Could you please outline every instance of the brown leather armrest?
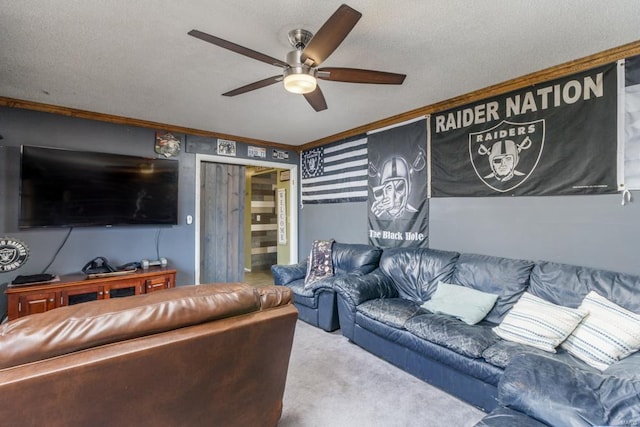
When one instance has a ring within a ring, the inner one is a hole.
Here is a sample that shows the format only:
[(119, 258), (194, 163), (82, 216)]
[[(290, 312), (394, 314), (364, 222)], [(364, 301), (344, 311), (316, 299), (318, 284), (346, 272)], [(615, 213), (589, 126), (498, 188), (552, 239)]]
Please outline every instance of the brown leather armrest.
[(277, 286), (272, 286), (261, 287), (257, 288), (261, 303), (261, 309), (265, 309), (287, 304), (291, 302), (292, 294), (291, 289), (285, 286)]

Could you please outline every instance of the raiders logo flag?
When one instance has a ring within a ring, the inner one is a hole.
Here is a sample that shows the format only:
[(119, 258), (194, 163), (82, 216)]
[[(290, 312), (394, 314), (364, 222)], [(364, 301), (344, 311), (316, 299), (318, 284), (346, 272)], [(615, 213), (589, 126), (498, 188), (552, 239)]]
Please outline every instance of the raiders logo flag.
[(433, 115), (430, 122), (431, 178), (431, 193), (433, 197), (500, 196), (596, 194), (617, 192), (617, 73), (615, 63), (601, 67), (502, 95)]

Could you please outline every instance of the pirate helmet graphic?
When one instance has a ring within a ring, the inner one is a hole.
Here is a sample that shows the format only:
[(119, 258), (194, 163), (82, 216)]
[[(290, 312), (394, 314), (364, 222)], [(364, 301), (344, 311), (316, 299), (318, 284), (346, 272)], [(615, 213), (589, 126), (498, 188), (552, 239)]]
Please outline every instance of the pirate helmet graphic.
[(489, 161), (493, 176), (500, 181), (506, 181), (512, 178), (514, 175), (519, 173), (515, 169), (519, 161), (519, 150), (514, 141), (510, 140), (497, 141), (492, 146), (489, 155)]
[(412, 164), (410, 164), (402, 157), (398, 156), (394, 156), (383, 162), (380, 168), (370, 161), (369, 166), (369, 177), (378, 179), (379, 186), (371, 186), (374, 200), (371, 206), (371, 210), (376, 217), (381, 218), (393, 219), (402, 217), (406, 213), (418, 212), (410, 203), (412, 187), (411, 182), (411, 175), (424, 169), (426, 163), (424, 153), (420, 150)]
[(386, 162), (383, 166), (381, 174), (381, 189), (384, 197), (390, 199), (392, 203), (392, 207), (387, 212), (392, 215), (397, 215), (403, 212), (406, 206), (410, 189), (410, 171), (406, 162), (402, 157), (393, 157)]

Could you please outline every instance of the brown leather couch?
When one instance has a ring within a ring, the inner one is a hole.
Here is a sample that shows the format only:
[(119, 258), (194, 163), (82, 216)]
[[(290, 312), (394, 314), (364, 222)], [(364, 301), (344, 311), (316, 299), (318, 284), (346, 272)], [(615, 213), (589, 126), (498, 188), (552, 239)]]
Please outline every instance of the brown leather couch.
[(258, 289), (242, 284), (214, 284), (180, 287), (146, 295), (84, 303), (22, 318), (0, 325), (0, 426), (276, 426), (281, 416), (283, 396), (297, 314), (296, 308), (290, 303), (292, 293), (287, 287), (273, 286)]

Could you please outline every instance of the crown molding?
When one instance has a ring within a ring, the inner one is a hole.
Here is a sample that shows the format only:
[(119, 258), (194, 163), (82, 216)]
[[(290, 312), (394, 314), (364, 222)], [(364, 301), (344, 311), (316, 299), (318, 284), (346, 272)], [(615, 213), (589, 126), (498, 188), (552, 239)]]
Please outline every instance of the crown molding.
[(5, 97), (0, 97), (0, 106), (30, 110), (55, 114), (72, 117), (105, 122), (123, 125), (127, 125), (152, 129), (198, 136), (226, 139), (261, 146), (272, 148), (280, 148), (293, 151), (297, 151), (298, 147), (280, 143), (226, 134), (172, 125), (108, 114), (93, 112), (79, 109)]
[(640, 41), (636, 41), (579, 59), (567, 62), (471, 92), (433, 104), (422, 107), (323, 138), (309, 142), (297, 147), (300, 152), (350, 137), (358, 135), (413, 119), (418, 117), (443, 111), (527, 87), (536, 84), (544, 82), (596, 67), (622, 59), (640, 54)]

